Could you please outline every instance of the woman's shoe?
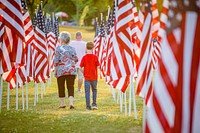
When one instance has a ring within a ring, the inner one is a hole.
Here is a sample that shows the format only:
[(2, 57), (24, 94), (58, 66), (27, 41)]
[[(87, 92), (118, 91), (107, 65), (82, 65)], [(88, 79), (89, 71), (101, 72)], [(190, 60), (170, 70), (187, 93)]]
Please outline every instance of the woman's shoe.
[(63, 105), (65, 106), (59, 106), (59, 108), (65, 108), (67, 106)]
[(76, 108), (72, 105), (70, 105), (70, 109), (74, 109)]

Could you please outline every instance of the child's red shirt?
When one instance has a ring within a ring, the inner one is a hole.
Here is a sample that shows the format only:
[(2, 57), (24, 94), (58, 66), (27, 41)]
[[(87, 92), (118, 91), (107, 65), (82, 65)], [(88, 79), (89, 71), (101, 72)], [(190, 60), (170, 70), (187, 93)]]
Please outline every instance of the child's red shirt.
[(93, 54), (86, 54), (82, 59), (80, 65), (81, 68), (84, 67), (84, 71), (83, 73), (86, 80), (96, 80), (98, 79), (98, 75), (97, 68), (99, 66), (99, 62), (97, 56)]

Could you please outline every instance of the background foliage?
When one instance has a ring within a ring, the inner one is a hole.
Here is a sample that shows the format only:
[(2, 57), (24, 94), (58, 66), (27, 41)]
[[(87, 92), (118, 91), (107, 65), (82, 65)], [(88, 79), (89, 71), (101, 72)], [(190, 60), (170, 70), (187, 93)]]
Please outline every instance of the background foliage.
[[(69, 17), (64, 19), (62, 19), (68, 21), (73, 19), (76, 23), (78, 23), (81, 15), (82, 15), (83, 11), (86, 6), (89, 6), (89, 10), (84, 20), (84, 22), (86, 26), (91, 25), (92, 19), (98, 17), (100, 17), (100, 13), (103, 13), (103, 16), (107, 16), (108, 8), (108, 6), (112, 7), (113, 3), (113, 0), (43, 0), (43, 4), (44, 10), (45, 12), (51, 14), (53, 11), (54, 13), (57, 12), (62, 11), (67, 13)], [(40, 0), (26, 0), (28, 5), (31, 16), (32, 16), (35, 11), (37, 4), (40, 4)], [(163, 0), (157, 0), (159, 12), (161, 11), (162, 5)], [(140, 2), (143, 0), (135, 0), (137, 6), (139, 10), (139, 8)]]

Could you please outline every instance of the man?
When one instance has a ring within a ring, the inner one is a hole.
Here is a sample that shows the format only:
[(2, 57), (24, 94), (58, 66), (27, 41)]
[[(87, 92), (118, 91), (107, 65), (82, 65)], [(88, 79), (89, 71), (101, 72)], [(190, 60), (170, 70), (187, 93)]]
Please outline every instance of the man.
[(78, 92), (81, 92), (81, 88), (83, 81), (83, 74), (80, 69), (80, 63), (82, 59), (83, 55), (84, 56), (86, 52), (86, 42), (82, 40), (82, 33), (78, 31), (75, 36), (76, 40), (72, 41), (71, 41), (70, 45), (75, 48), (78, 58), (78, 63), (76, 65), (78, 77)]

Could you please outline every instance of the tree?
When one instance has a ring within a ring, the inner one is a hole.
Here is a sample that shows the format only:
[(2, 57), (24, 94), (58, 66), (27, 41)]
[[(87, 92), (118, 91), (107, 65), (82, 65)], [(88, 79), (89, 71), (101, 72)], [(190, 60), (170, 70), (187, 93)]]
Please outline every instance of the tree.
[[(89, 9), (85, 17), (84, 16), (84, 21), (85, 25), (91, 25), (91, 22), (93, 18), (100, 16), (100, 13), (103, 13), (105, 17), (107, 15), (108, 5), (112, 6), (113, 2), (112, 0), (44, 0), (43, 5), (44, 8), (43, 8), (45, 12), (51, 14), (52, 12), (56, 12), (61, 11), (65, 12), (68, 14), (68, 18), (65, 19), (68, 20), (72, 19), (78, 24), (81, 16), (85, 7), (88, 6), (89, 8)], [(40, 0), (27, 0), (27, 2), (31, 16), (33, 16), (33, 14), (37, 6), (40, 2)]]
[(32, 17), (34, 13), (36, 8), (37, 8), (37, 4), (40, 4), (41, 2), (42, 1), (42, 5), (44, 8), (46, 4), (47, 6), (48, 0), (43, 0), (44, 1), (41, 0), (26, 0), (27, 5), (29, 10), (30, 16)]

